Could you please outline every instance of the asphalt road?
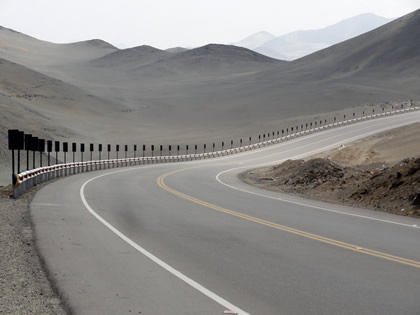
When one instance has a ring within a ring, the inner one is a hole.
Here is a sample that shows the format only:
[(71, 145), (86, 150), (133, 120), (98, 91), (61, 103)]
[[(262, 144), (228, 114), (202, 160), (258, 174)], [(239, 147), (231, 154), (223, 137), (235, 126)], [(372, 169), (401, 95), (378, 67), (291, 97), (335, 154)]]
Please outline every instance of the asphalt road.
[(227, 311), (245, 314), (420, 314), (420, 220), (309, 200), (262, 190), (240, 182), (236, 175), (248, 168), (312, 154), (364, 136), (402, 125), (420, 121), (420, 111), (328, 130), (262, 149), (213, 160), (144, 166), (100, 171), (68, 177), (45, 186), (34, 198), (31, 208), (39, 249), (58, 288), (76, 314), (222, 314)]

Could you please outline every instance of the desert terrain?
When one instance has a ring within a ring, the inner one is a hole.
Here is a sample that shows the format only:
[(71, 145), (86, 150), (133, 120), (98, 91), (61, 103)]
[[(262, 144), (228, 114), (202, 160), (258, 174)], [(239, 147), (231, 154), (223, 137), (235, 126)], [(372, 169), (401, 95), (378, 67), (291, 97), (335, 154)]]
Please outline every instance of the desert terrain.
[[(254, 140), (260, 134), (285, 129), (294, 125), (337, 116), (339, 121), (355, 112), (359, 118), (365, 112), (388, 110), (394, 105), (409, 105), (420, 98), (418, 86), (420, 46), (413, 30), (420, 28), (420, 11), (418, 10), (372, 31), (291, 62), (276, 60), (240, 47), (212, 44), (189, 50), (164, 51), (148, 46), (142, 46), (121, 50), (99, 39), (69, 44), (56, 44), (39, 40), (7, 28), (0, 28), (0, 66), (1, 148), (5, 147), (7, 128), (17, 128), (52, 140), (103, 143), (173, 145), (197, 144), (235, 140), (252, 136)], [(10, 168), (9, 153), (2, 148), (0, 162), (3, 169)], [(10, 176), (2, 172), (1, 181), (3, 185), (9, 183)]]
[(391, 213), (416, 217), (420, 217), (420, 124), (414, 124), (389, 131), (362, 139), (345, 146), (315, 155), (303, 160), (289, 160), (279, 165), (250, 170), (241, 174), (240, 178), (247, 183), (266, 189), (295, 194), (306, 198), (310, 198)]
[[(223, 141), (253, 138), (254, 143), (259, 135), (325, 119), (330, 122), (352, 117), (353, 112), (357, 117), (398, 107), (419, 104), (420, 44), (416, 30), (420, 29), (420, 9), (370, 32), (290, 62), (267, 57), (247, 49), (228, 45), (211, 44), (190, 50), (179, 49), (161, 50), (145, 45), (127, 49), (119, 49), (100, 39), (68, 44), (57, 44), (43, 41), (0, 26), (0, 130), (1, 250), (5, 255), (0, 271), (3, 310), (7, 313), (65, 313), (66, 308), (51, 283), (39, 257), (32, 232), (28, 205), (35, 191), (30, 192), (17, 201), (10, 199), (11, 157), (7, 147), (7, 130), (16, 128), (45, 139), (73, 142), (151, 145), (189, 145), (215, 142), (217, 150)], [(419, 124), (368, 138), (304, 161), (289, 161), (282, 165), (250, 171), (243, 175), (245, 181), (263, 188), (294, 193), (302, 196), (406, 215), (419, 216)], [(379, 188), (372, 192), (372, 181)]]

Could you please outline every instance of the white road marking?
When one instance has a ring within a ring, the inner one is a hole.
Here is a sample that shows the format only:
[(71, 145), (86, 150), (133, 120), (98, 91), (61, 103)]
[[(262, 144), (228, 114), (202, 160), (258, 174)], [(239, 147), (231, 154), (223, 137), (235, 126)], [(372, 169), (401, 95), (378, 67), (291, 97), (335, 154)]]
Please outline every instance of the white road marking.
[(221, 297), (206, 288), (169, 265), (151, 253), (129, 238), (109, 223), (93, 210), (87, 202), (84, 194), (84, 190), (87, 184), (94, 180), (98, 179), (98, 178), (117, 173), (123, 172), (128, 170), (123, 170), (100, 175), (95, 177), (88, 180), (81, 186), (80, 191), (80, 196), (83, 203), (86, 208), (91, 214), (120, 238), (139, 252), (170, 273), (211, 299), (226, 308), (240, 315), (248, 315), (250, 314), (237, 307)]
[[(109, 223), (93, 210), (87, 202), (84, 194), (84, 190), (87, 184), (96, 179), (109, 175), (117, 173), (130, 171), (134, 168), (151, 167), (158, 167), (162, 164), (156, 164), (154, 165), (144, 165), (108, 173), (97, 176), (85, 182), (80, 189), (80, 197), (86, 209), (99, 221), (124, 241), (139, 252), (147, 257), (158, 265), (203, 294), (224, 307), (231, 312), (235, 312), (240, 315), (249, 315), (249, 314), (201, 285), (172, 267), (133, 241)], [(409, 225), (391, 221), (378, 219), (370, 217), (342, 212), (326, 208), (313, 206), (306, 204), (282, 199), (241, 189), (222, 182), (219, 177), (224, 173), (244, 167), (238, 167), (218, 173), (216, 177), (217, 181), (224, 185), (233, 189), (267, 198), (274, 199), (327, 211), (353, 216), (379, 221), (389, 223), (412, 227), (418, 227), (415, 225)], [(323, 131), (310, 134), (287, 141), (246, 152), (223, 157), (216, 159), (219, 161), (249, 155), (274, 149), (281, 146), (317, 136), (334, 132), (336, 128), (332, 128)], [(330, 147), (338, 145), (334, 144), (315, 151), (323, 151)], [(195, 163), (205, 163), (209, 160), (200, 160), (191, 162)], [(282, 160), (270, 162), (271, 163), (260, 164), (260, 166), (276, 163)], [(352, 124), (340, 127), (344, 130), (352, 126)], [(372, 133), (380, 132), (382, 130), (378, 130)], [(54, 204), (43, 204), (52, 206)], [(361, 138), (360, 135), (354, 138)], [(387, 130), (391, 128), (383, 128)], [(303, 155), (309, 155), (307, 153)]]
[[(216, 175), (216, 179), (219, 183), (232, 189), (250, 194), (256, 195), (262, 197), (280, 201), (284, 202), (316, 209), (330, 212), (345, 215), (366, 219), (387, 223), (408, 227), (415, 228), (420, 228), (416, 225), (408, 224), (403, 223), (389, 220), (380, 219), (368, 216), (355, 214), (336, 210), (329, 208), (311, 205), (311, 204), (284, 199), (279, 197), (275, 197), (268, 195), (251, 191), (234, 186), (226, 183), (221, 180), (220, 177), (222, 175), (229, 172), (240, 169), (249, 169), (281, 163), (288, 159), (283, 159), (266, 163), (252, 165), (233, 168), (220, 172)], [(312, 155), (316, 153), (324, 151), (330, 148), (338, 145), (344, 142), (337, 142), (321, 149), (314, 150), (303, 154), (294, 156), (288, 158), (300, 158)], [(346, 143), (361, 137), (358, 136), (345, 140)], [(380, 132), (384, 130), (388, 130), (390, 128), (384, 128), (374, 133)]]

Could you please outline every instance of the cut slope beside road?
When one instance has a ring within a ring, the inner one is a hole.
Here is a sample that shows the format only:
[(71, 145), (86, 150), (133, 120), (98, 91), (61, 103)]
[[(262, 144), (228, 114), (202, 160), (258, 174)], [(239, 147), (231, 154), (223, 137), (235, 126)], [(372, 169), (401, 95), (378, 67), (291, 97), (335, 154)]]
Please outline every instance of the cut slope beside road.
[(362, 207), (402, 215), (420, 217), (420, 154), (418, 150), (420, 143), (420, 124), (414, 124), (385, 132), (359, 140), (351, 144), (319, 154), (306, 160), (287, 161), (279, 165), (250, 170), (241, 174), (240, 178), (247, 183), (266, 189), (296, 194), (304, 197), (335, 202), (358, 207)]

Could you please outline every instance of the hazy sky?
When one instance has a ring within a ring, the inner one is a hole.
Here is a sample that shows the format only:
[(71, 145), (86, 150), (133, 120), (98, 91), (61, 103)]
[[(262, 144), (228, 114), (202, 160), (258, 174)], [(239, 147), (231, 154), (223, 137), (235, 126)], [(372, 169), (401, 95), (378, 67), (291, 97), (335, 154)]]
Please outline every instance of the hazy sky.
[(278, 36), (295, 30), (320, 28), (359, 14), (369, 12), (389, 18), (400, 16), (420, 8), (420, 0), (274, 0), (70, 0), (0, 0), (0, 25), (17, 30), (40, 39), (56, 42), (70, 42), (95, 38), (100, 38), (119, 46), (135, 46), (146, 44), (161, 48), (167, 48), (176, 46), (193, 47), (211, 43), (229, 43), (237, 41), (253, 33), (264, 30)]

